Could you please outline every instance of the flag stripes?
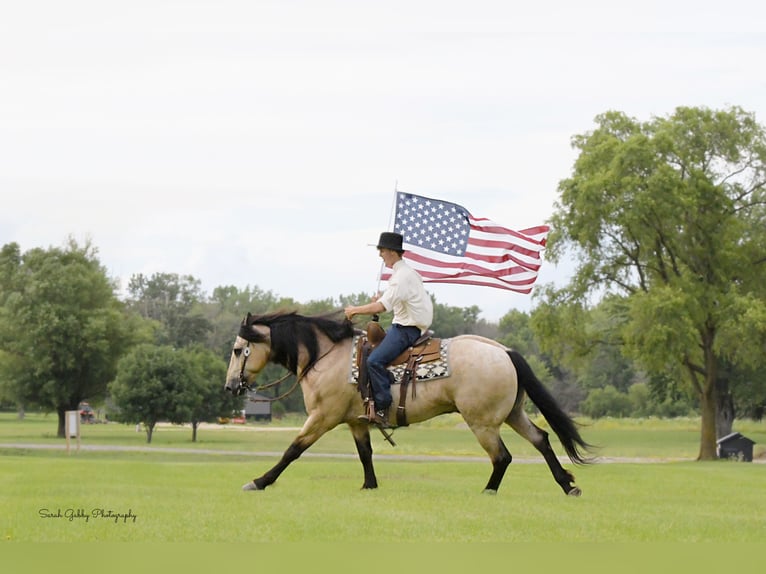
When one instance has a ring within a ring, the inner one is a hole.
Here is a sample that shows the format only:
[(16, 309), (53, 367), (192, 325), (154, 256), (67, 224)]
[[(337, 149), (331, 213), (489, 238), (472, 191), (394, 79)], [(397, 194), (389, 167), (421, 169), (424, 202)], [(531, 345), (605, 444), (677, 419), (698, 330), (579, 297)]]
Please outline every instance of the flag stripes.
[[(424, 282), (478, 285), (529, 293), (536, 279), (542, 262), (541, 253), (544, 249), (549, 227), (541, 225), (517, 231), (506, 228), (488, 219), (474, 217), (463, 207), (452, 203), (398, 191), (394, 229), (404, 237), (405, 260), (423, 276)], [(391, 274), (391, 269), (384, 269), (380, 279), (387, 280)]]

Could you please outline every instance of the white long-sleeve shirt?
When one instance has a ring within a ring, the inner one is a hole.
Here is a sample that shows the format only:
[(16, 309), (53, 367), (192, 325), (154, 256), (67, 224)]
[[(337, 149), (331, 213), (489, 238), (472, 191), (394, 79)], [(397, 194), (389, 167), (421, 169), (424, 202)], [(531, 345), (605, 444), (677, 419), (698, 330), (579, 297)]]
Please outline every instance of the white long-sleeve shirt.
[(417, 326), (423, 334), (430, 326), (433, 320), (433, 308), (432, 301), (425, 289), (420, 275), (403, 261), (399, 260), (393, 266), (393, 272), (388, 281), (388, 286), (379, 300), (387, 311), (393, 311), (393, 323), (405, 326)]

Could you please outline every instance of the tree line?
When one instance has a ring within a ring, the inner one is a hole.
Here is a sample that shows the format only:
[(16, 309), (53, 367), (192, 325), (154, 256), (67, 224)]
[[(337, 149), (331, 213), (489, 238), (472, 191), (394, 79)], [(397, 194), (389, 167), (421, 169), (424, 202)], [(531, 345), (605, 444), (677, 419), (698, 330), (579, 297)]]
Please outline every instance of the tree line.
[[(76, 410), (82, 401), (105, 405), (110, 420), (143, 424), (150, 442), (157, 422), (191, 423), (195, 441), (197, 425), (242, 411), (244, 399), (223, 392), (227, 364), (240, 322), (248, 312), (256, 314), (291, 309), (307, 314), (337, 312), (349, 304), (362, 302), (369, 297), (363, 293), (300, 303), (257, 287), (220, 286), (210, 294), (202, 292), (198, 278), (174, 273), (136, 274), (129, 279), (126, 296), (118, 297), (118, 288), (99, 261), (97, 249), (89, 242), (82, 246), (71, 238), (62, 247), (36, 248), (23, 252), (17, 243), (6, 244), (0, 251), (0, 405), (21, 409), (37, 409), (58, 414), (57, 436), (64, 437), (65, 411)], [(437, 324), (446, 337), (483, 329), (478, 307), (459, 309), (437, 304)], [(303, 411), (301, 387), (274, 404), (274, 414)], [(263, 394), (273, 399), (292, 387), (293, 376)], [(282, 378), (281, 367), (270, 365), (260, 374), (263, 382)], [(385, 326), (391, 321), (389, 316), (382, 321)]]
[[(497, 323), (484, 321), (479, 306), (461, 308), (435, 303), (433, 330), (442, 338), (475, 332), (520, 350), (568, 410), (591, 416), (656, 416), (701, 415), (700, 459), (714, 458), (716, 438), (730, 433), (735, 416), (761, 419), (766, 405), (766, 233), (766, 135), (752, 115), (736, 107), (717, 111), (700, 108), (679, 108), (671, 115), (641, 122), (616, 111), (597, 116), (595, 129), (571, 139), (579, 153), (570, 177), (560, 181), (546, 257), (554, 263), (566, 257), (577, 261), (575, 274), (566, 286), (540, 285), (531, 314), (511, 310)], [(324, 313), (369, 300), (361, 293), (305, 302), (294, 301), (256, 286), (222, 286), (204, 294), (195, 277), (166, 273), (132, 276), (123, 299), (99, 262), (94, 246), (70, 241), (61, 248), (22, 250), (13, 242), (0, 251), (0, 402), (57, 412), (62, 436), (64, 411), (74, 409), (81, 400), (112, 400), (118, 417), (127, 422), (190, 422), (208, 420), (242, 405), (219, 401), (225, 368), (239, 323), (246, 314), (292, 309), (307, 314)], [(304, 409), (299, 391), (275, 404), (275, 413)], [(177, 404), (155, 404), (143, 392), (163, 383), (156, 395), (174, 396)], [(266, 382), (280, 378), (281, 369), (271, 364), (261, 376)], [(289, 380), (269, 392), (276, 397), (292, 384)]]

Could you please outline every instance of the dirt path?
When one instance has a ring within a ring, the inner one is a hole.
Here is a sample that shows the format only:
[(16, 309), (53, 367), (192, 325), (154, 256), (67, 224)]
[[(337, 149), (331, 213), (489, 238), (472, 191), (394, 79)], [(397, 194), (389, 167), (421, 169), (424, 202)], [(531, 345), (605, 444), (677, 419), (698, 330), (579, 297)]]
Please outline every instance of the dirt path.
[[(179, 447), (128, 446), (123, 445), (81, 445), (79, 450), (94, 452), (132, 452), (155, 453), (194, 454), (279, 458), (283, 452), (271, 451), (251, 451), (183, 448)], [(487, 463), (488, 459), (484, 456), (417, 455), (408, 455), (376, 453), (374, 459), (381, 460), (422, 462), (474, 462)], [(649, 458), (627, 457), (596, 457), (595, 463), (628, 463), (651, 464), (690, 461), (693, 459), (681, 458)], [(33, 450), (66, 450), (66, 445), (28, 443), (0, 443), (0, 449)], [(316, 453), (309, 451), (302, 455), (302, 458), (347, 459), (358, 460), (357, 454), (335, 453)], [(543, 458), (520, 458), (514, 457), (513, 463), (520, 464), (544, 464)], [(569, 463), (567, 457), (558, 457), (562, 463)], [(766, 460), (753, 460), (757, 463), (766, 463)]]

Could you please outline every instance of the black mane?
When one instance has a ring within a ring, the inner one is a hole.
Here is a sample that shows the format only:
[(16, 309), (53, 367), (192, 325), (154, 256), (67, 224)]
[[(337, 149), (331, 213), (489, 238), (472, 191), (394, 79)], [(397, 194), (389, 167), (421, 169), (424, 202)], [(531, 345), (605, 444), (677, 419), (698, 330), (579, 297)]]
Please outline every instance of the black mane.
[(253, 343), (266, 342), (266, 338), (251, 328), (256, 325), (261, 325), (270, 329), (271, 360), (283, 366), (293, 373), (297, 373), (299, 351), (302, 344), (308, 353), (308, 361), (303, 372), (307, 372), (317, 363), (319, 352), (319, 332), (335, 343), (354, 336), (354, 327), (350, 320), (338, 318), (339, 312), (316, 316), (304, 316), (294, 312), (278, 312), (270, 314), (256, 316), (248, 314), (240, 326), (239, 336)]

